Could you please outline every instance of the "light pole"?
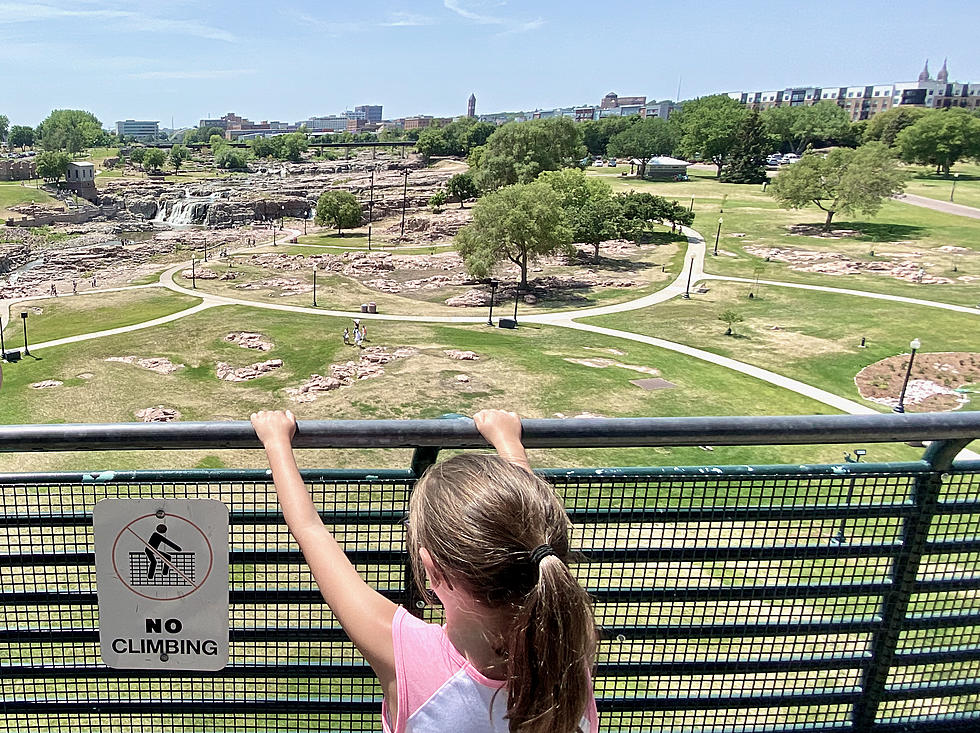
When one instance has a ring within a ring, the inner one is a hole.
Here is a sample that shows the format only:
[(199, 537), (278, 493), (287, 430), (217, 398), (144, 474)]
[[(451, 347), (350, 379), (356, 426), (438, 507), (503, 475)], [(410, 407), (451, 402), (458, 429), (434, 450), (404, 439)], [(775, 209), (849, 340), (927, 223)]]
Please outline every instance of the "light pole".
[(0, 361), (6, 361), (6, 352), (3, 337), (3, 332), (2, 323), (0, 323)]
[(196, 256), (192, 254), (192, 288), (196, 289)]
[(489, 283), (491, 287), (491, 295), (489, 307), (489, 313), (488, 318), (487, 325), (493, 326), (492, 317), (494, 303), (495, 297), (495, 293), (498, 286), (498, 282), (491, 279)]
[(907, 369), (901, 391), (898, 405), (892, 409), (897, 413), (905, 413), (904, 401), (909, 380), (915, 355), (917, 351), (921, 346), (921, 342), (917, 338), (910, 341), (910, 347), (911, 351)]
[(204, 244), (204, 254), (203, 258), (206, 263), (208, 260), (208, 245), (207, 240), (205, 237)]
[(374, 170), (372, 169), (370, 177), (370, 190), (369, 209), (368, 240), (368, 250), (371, 251), (371, 233), (373, 218), (374, 190)]
[[(832, 540), (838, 544), (843, 544), (846, 540), (845, 531), (846, 521), (846, 517), (842, 517), (837, 533)], [(845, 461), (849, 463), (859, 463), (861, 458), (868, 452), (864, 449), (856, 449), (853, 456), (849, 453), (845, 453)], [(849, 483), (846, 505), (848, 507), (851, 505), (856, 478), (852, 478)]]
[(28, 312), (23, 310), (20, 314), (23, 322), (24, 338), (24, 355), (30, 355), (28, 346), (27, 324)]
[(401, 232), (400, 237), (404, 238), (405, 223), (407, 199), (408, 170), (406, 168), (404, 176), (403, 201), (401, 223)]
[(690, 299), (690, 287), (693, 270), (694, 258), (690, 258), (690, 263), (688, 275), (686, 288), (685, 292), (683, 296), (684, 299)]
[(719, 216), (718, 223), (718, 227), (717, 229), (713, 252), (713, 256), (717, 256), (718, 252), (718, 246), (720, 235), (721, 228), (723, 223), (723, 218)]
[(313, 269), (313, 285), (312, 304), (315, 308), (317, 306), (316, 295), (317, 273), (317, 266), (318, 265), (314, 264)]
[(953, 182), (949, 199), (950, 202), (953, 202), (954, 198), (955, 188), (957, 180), (960, 174), (958, 172), (953, 174)]
[(519, 297), (520, 299), (521, 288), (519, 284), (515, 287), (515, 293), (514, 310), (513, 319), (516, 326), (517, 323), (517, 316)]

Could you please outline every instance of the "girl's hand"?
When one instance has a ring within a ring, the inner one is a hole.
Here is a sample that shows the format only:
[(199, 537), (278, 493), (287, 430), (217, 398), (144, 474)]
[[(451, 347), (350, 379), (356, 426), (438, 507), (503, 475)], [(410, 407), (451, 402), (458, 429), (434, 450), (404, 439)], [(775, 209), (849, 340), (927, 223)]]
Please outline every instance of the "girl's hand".
[(288, 411), (262, 411), (252, 414), (250, 419), (257, 436), (265, 447), (276, 441), (282, 441), (289, 445), (296, 430), (296, 419), (292, 412)]
[(474, 415), (473, 419), (481, 435), (496, 448), (507, 447), (511, 446), (515, 443), (520, 445), (522, 428), (520, 418), (517, 413), (500, 410), (491, 409), (480, 411)]

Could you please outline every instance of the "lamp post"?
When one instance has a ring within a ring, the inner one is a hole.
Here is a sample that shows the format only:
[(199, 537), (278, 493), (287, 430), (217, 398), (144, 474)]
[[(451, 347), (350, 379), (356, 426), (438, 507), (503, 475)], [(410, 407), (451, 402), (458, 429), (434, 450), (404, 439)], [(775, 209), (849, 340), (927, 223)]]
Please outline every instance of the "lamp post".
[(713, 256), (717, 256), (718, 252), (718, 247), (720, 235), (721, 228), (723, 223), (723, 218), (719, 216), (718, 223), (718, 227), (716, 233), (716, 237), (713, 252)]
[(949, 199), (950, 202), (953, 202), (954, 198), (955, 188), (957, 180), (960, 174), (958, 172), (953, 174), (953, 182)]
[(487, 325), (493, 326), (492, 317), (494, 303), (495, 297), (495, 293), (498, 286), (498, 282), (491, 279), (489, 283), (491, 287), (491, 295), (489, 307), (489, 311)]
[(400, 237), (404, 238), (405, 223), (407, 199), (408, 170), (406, 169), (404, 173), (403, 203), (402, 206), (401, 229)]
[(28, 346), (27, 324), (28, 312), (23, 310), (20, 314), (23, 322), (24, 338), (24, 355), (30, 355)]
[(917, 351), (921, 346), (921, 342), (917, 338), (910, 341), (910, 347), (911, 351), (907, 369), (901, 391), (898, 405), (892, 409), (897, 413), (905, 413), (904, 401), (915, 355)]
[(6, 352), (3, 337), (3, 332), (2, 323), (0, 323), (0, 361), (6, 361)]
[(205, 262), (207, 262), (209, 258), (208, 251), (208, 245), (207, 240), (205, 237), (204, 244), (204, 254), (203, 258)]
[(316, 296), (317, 274), (317, 266), (314, 262), (313, 269), (313, 283), (312, 304), (315, 308), (317, 305)]
[[(849, 463), (859, 463), (861, 459), (868, 452), (864, 449), (855, 449), (853, 456), (849, 453), (845, 453), (845, 461)], [(846, 522), (846, 517), (842, 517), (837, 533), (832, 540), (838, 544), (846, 542), (845, 530)], [(850, 506), (852, 501), (853, 493), (856, 479), (852, 478), (849, 483), (846, 506)]]
[(515, 289), (515, 293), (514, 310), (513, 319), (516, 326), (517, 323), (517, 318), (518, 306), (521, 290), (519, 283)]
[(196, 289), (196, 256), (192, 255), (192, 288)]
[(686, 289), (683, 298), (686, 299), (690, 299), (690, 287), (693, 269), (694, 260), (693, 256), (690, 260)]

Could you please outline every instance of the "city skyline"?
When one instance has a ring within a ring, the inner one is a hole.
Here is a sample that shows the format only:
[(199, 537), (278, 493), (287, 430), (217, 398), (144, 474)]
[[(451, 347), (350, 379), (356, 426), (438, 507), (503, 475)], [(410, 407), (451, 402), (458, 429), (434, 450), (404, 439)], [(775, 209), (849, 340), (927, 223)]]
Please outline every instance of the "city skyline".
[(802, 23), (786, 3), (754, 2), (731, 8), (714, 1), (694, 9), (613, 3), (598, 17), (592, 4), (545, 1), (524, 4), (446, 0), (414, 3), (409, 12), (396, 3), (381, 4), (374, 12), (297, 2), (275, 16), (278, 23), (271, 34), (259, 19), (270, 12), (259, 3), (193, 5), (182, 0), (166, 4), (109, 0), (41, 0), (30, 3), (0, 3), (0, 63), (6, 81), (0, 110), (15, 124), (36, 125), (53, 107), (90, 109), (110, 129), (118, 119), (159, 120), (162, 127), (187, 127), (232, 110), (251, 119), (299, 120), (371, 104), (383, 104), (385, 117), (465, 115), (468, 95), (477, 94), (477, 114), (596, 103), (608, 91), (657, 99), (684, 98), (746, 89), (775, 89), (802, 84), (839, 85), (913, 80), (927, 57), (935, 69), (948, 57), (951, 81), (975, 81), (979, 76), (969, 24), (949, 22), (952, 17), (970, 17), (972, 8), (965, 2), (946, 3), (944, 14), (925, 14), (911, 2), (867, 3), (857, 7), (833, 0), (822, 5), (822, 20)]

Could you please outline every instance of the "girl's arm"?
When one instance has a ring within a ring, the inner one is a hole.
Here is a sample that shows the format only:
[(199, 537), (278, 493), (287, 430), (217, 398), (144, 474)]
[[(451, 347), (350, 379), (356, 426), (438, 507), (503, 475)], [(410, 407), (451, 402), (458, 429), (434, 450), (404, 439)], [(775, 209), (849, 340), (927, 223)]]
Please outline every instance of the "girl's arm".
[(375, 672), (386, 693), (395, 688), (395, 662), (392, 635), (392, 622), (397, 606), (367, 584), (360, 576), (330, 532), (323, 524), (299, 472), (292, 452), (291, 441), (296, 429), (295, 419), (291, 412), (263, 412), (251, 415), (251, 421), (267, 452), (277, 493), (287, 525), (298, 543), (311, 570), (323, 597), (347, 634)]
[(525, 469), (530, 472), (532, 471), (527, 455), (521, 440), (522, 427), (520, 418), (517, 413), (500, 410), (482, 410), (474, 415), (473, 419), (479, 431), (496, 450), (499, 456), (509, 462)]

